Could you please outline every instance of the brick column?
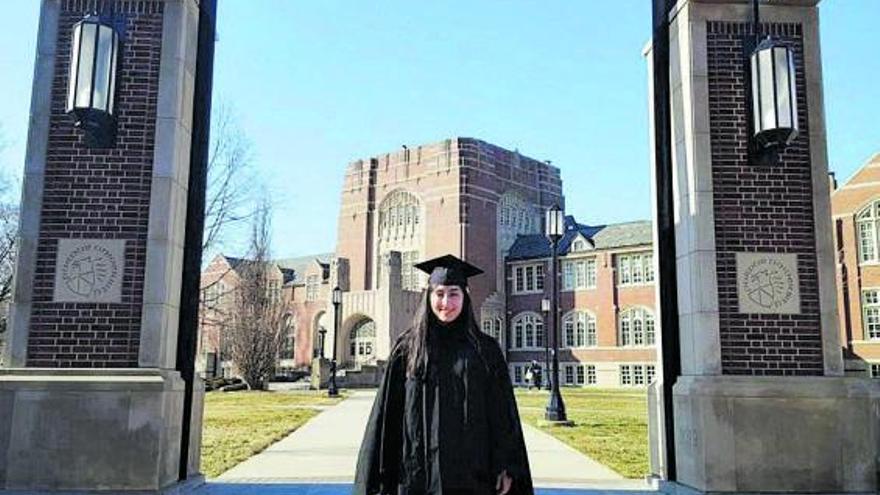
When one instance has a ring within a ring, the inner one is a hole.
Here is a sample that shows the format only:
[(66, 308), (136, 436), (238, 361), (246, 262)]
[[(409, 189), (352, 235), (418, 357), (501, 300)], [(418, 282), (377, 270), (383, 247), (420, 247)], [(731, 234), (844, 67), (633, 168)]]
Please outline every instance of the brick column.
[[(15, 276), (8, 361), (13, 368), (0, 370), (0, 407), (8, 421), (0, 430), (0, 489), (46, 489), (157, 490), (177, 482), (184, 384), (175, 368), (184, 227), (190, 154), (193, 92), (198, 26), (197, 0), (43, 0), (33, 89), (22, 207), (20, 256)], [(123, 29), (115, 96), (118, 138), (112, 149), (88, 148), (65, 109), (73, 25), (90, 12), (112, 13)], [(198, 434), (191, 449), (198, 452)]]
[[(682, 375), (673, 386), (677, 482), (704, 492), (869, 492), (877, 489), (878, 386), (866, 380), (844, 378), (838, 328), (818, 31), (818, 0), (793, 0), (760, 5), (761, 31), (788, 45), (795, 53), (800, 134), (773, 168), (751, 163), (748, 151), (750, 114), (748, 48), (753, 37), (751, 0), (681, 0), (670, 16), (670, 73), (673, 174), (675, 183), (676, 251)], [(762, 293), (761, 274), (773, 281), (771, 290)]]

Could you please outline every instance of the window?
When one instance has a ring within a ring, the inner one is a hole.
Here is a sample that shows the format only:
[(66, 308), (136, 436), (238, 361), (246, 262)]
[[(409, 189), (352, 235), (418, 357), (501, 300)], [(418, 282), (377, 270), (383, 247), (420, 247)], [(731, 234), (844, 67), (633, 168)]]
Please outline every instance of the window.
[(620, 386), (632, 386), (632, 380), (631, 369), (630, 365), (620, 365)]
[(562, 265), (563, 277), (563, 290), (575, 290), (594, 289), (596, 286), (596, 261), (594, 257), (589, 259), (571, 260), (563, 261)]
[(527, 313), (516, 316), (512, 322), (513, 332), (512, 330), (513, 338), (511, 344), (511, 349), (532, 349), (544, 347), (544, 342), (543, 321), (541, 317), (532, 313)]
[(502, 323), (502, 319), (499, 317), (486, 317), (482, 322), (482, 327), (483, 333), (491, 336), (497, 340), (500, 345), (502, 338), (503, 330)]
[(306, 281), (306, 301), (314, 301), (318, 299), (319, 279), (318, 275), (308, 275)]
[(858, 240), (859, 258), (860, 263), (878, 263), (878, 251), (877, 247), (878, 233), (878, 228), (880, 228), (880, 199), (872, 203), (861, 211), (856, 216), (856, 226)]
[(579, 385), (584, 385), (585, 381), (584, 367), (582, 366), (576, 366), (576, 383)]
[(869, 368), (869, 377), (871, 378), (880, 379), (880, 363), (870, 363)]
[(586, 372), (586, 385), (597, 385), (597, 380), (596, 369), (594, 365), (584, 365)]
[(863, 290), (863, 323), (865, 338), (869, 340), (876, 340), (880, 339), (880, 289)]
[(656, 376), (655, 365), (649, 364), (630, 364), (626, 365), (620, 365), (620, 386), (644, 386), (652, 382)]
[(597, 345), (597, 339), (596, 318), (592, 313), (580, 311), (574, 311), (565, 316), (563, 323), (564, 341), (565, 347), (592, 347)]
[(654, 282), (653, 254), (648, 252), (633, 254), (617, 255), (617, 282), (619, 286), (647, 284)]
[(576, 239), (572, 244), (570, 251), (575, 252), (584, 251), (588, 249), (587, 243), (582, 239)]
[(350, 346), (349, 350), (351, 359), (356, 363), (364, 363), (376, 360), (374, 354), (376, 338), (376, 330), (375, 321), (365, 318), (356, 324), (349, 334)]
[(512, 365), (513, 374), (512, 378), (513, 384), (523, 384), (523, 368), (518, 365)]
[(401, 253), (401, 287), (405, 290), (411, 290), (416, 291), (421, 289), (421, 282), (420, 271), (413, 266), (419, 261), (419, 251), (409, 251)]
[(621, 312), (619, 318), (619, 329), (618, 342), (619, 346), (650, 346), (655, 344), (655, 331), (653, 314), (645, 308), (638, 307), (627, 309)]
[(564, 383), (567, 385), (574, 385), (575, 381), (575, 371), (576, 365), (565, 365), (564, 370)]
[(543, 292), (544, 288), (544, 276), (542, 263), (533, 265), (517, 266), (513, 267), (514, 277), (513, 293), (522, 293)]

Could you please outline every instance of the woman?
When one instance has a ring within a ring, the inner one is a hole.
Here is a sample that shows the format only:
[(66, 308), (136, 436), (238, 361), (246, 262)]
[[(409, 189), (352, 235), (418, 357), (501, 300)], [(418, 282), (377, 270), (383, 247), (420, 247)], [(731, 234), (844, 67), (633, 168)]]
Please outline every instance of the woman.
[(505, 360), (495, 340), (477, 329), (467, 288), (467, 278), (483, 272), (451, 254), (415, 265), (430, 276), (423, 303), (412, 326), (399, 338), (392, 351), (368, 423), (358, 459), (354, 493), (358, 495), (391, 494), (449, 494), (514, 495), (533, 493), (527, 455)]

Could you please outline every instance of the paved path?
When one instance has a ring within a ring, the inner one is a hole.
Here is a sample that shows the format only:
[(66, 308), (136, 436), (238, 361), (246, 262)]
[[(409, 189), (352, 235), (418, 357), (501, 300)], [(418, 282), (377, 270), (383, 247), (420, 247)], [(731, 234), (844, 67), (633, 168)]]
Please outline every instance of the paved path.
[[(223, 474), (206, 487), (214, 486), (214, 482), (235, 483), (241, 491), (249, 486), (272, 485), (279, 489), (281, 484), (296, 484), (302, 487), (311, 486), (309, 493), (325, 492), (335, 486), (347, 486), (353, 479), (357, 455), (364, 429), (375, 395), (375, 391), (355, 391), (350, 397), (339, 404), (324, 411), (289, 436)], [(647, 484), (639, 480), (626, 480), (612, 470), (585, 456), (552, 437), (528, 425), (523, 425), (535, 487), (589, 487), (616, 490), (649, 490)], [(203, 493), (222, 494), (234, 492), (211, 491)], [(251, 493), (249, 490), (234, 493)], [(222, 485), (216, 485), (216, 489), (222, 489)], [(325, 483), (343, 483), (339, 485)]]

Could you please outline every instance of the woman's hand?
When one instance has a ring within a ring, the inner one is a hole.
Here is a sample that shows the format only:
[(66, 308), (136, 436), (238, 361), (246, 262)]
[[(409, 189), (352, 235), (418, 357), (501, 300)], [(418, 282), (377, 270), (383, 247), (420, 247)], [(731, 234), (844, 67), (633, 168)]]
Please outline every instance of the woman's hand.
[(506, 469), (498, 475), (496, 483), (496, 491), (497, 495), (505, 495), (509, 492), (512, 485), (512, 478), (508, 475)]

